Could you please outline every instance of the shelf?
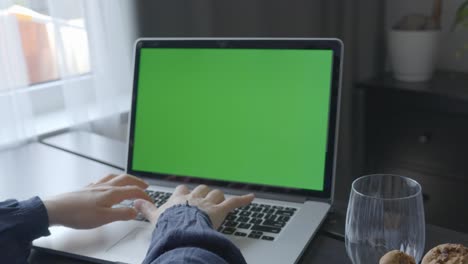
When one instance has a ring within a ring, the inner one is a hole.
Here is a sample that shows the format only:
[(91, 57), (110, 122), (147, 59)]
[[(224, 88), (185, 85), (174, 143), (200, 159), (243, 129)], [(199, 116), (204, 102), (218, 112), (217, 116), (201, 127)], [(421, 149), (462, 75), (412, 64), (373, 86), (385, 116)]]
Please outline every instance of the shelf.
[(389, 90), (389, 89), (420, 94), (431, 95), (468, 102), (468, 73), (439, 71), (435, 73), (432, 80), (425, 82), (404, 82), (394, 79), (393, 76), (389, 74), (366, 81), (360, 82), (355, 86), (358, 89), (374, 90), (374, 91), (382, 89)]

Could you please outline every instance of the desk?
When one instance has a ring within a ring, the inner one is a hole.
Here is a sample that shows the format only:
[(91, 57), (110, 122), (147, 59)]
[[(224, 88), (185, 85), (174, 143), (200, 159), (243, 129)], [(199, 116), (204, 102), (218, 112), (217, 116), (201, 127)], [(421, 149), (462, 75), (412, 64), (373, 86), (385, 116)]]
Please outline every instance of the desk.
[[(42, 197), (77, 189), (110, 173), (121, 173), (121, 170), (96, 162), (96, 157), (91, 156), (89, 159), (84, 157), (85, 152), (79, 149), (81, 156), (39, 143), (34, 143), (0, 153), (0, 199), (5, 199), (13, 197), (20, 199), (26, 199), (37, 194)], [(337, 207), (334, 213), (330, 215), (322, 228), (306, 249), (299, 263), (309, 264), (318, 263), (350, 263), (347, 257), (342, 236), (344, 232), (345, 207)], [(426, 249), (438, 244), (450, 241), (451, 242), (468, 244), (468, 235), (429, 225), (427, 229), (427, 238)], [(44, 263), (85, 264), (89, 262), (54, 255), (33, 250), (31, 257), (31, 263), (40, 264)], [(110, 152), (114, 155), (126, 155), (124, 153)], [(107, 142), (100, 145), (106, 146)]]
[(0, 200), (4, 200), (10, 198), (15, 198), (21, 200), (29, 198), (36, 195), (41, 197), (45, 197), (81, 188), (92, 182), (94, 182), (106, 175), (112, 173), (121, 173), (122, 171), (93, 161), (91, 160), (58, 150), (39, 143), (33, 143), (21, 147), (0, 152)]
[[(122, 171), (81, 156), (39, 143), (33, 143), (21, 147), (0, 152), (0, 200), (10, 198), (25, 199), (37, 195), (43, 197), (77, 189), (97, 180), (104, 175), (111, 173), (121, 173)], [(344, 248), (343, 242), (335, 239), (321, 233), (311, 242), (300, 263), (349, 263)], [(45, 263), (84, 264), (88, 262), (37, 251), (33, 250), (30, 259), (31, 263), (41, 264)]]
[[(309, 245), (299, 263), (306, 264), (321, 264), (325, 263), (334, 264), (352, 264), (345, 253), (345, 248), (343, 242), (329, 237), (323, 234), (318, 234)], [(65, 257), (49, 254), (42, 252), (33, 251), (31, 255), (30, 262), (32, 264), (43, 264), (47, 263), (66, 264), (94, 264), (91, 262), (84, 261)]]
[(127, 147), (125, 143), (96, 134), (83, 131), (73, 131), (46, 138), (41, 141), (41, 143), (87, 158), (123, 170), (126, 166), (126, 157)]

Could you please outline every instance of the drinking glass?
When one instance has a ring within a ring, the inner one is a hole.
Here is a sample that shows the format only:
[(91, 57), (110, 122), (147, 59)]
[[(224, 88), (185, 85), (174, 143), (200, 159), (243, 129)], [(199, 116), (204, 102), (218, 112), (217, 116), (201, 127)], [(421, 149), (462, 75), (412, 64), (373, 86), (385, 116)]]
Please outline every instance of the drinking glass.
[(383, 255), (392, 250), (399, 250), (413, 256), (417, 263), (421, 260), (425, 242), (425, 225), (421, 186), (418, 182), (406, 177), (394, 175), (378, 174), (360, 177), (353, 182), (349, 202), (346, 219), (345, 241), (347, 253), (353, 264), (377, 264)]

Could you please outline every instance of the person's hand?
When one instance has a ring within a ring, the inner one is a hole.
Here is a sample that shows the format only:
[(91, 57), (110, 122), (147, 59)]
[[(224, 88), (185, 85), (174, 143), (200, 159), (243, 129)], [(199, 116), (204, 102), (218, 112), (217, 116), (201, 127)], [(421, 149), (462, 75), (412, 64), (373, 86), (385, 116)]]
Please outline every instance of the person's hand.
[(83, 189), (78, 191), (62, 194), (43, 201), (49, 217), (49, 225), (61, 225), (78, 229), (88, 229), (93, 228), (115, 221), (134, 219), (137, 215), (137, 211), (132, 208), (112, 208), (113, 205), (117, 204), (126, 199), (143, 199), (151, 202), (151, 198), (143, 191), (149, 186), (145, 182), (133, 176), (127, 175), (108, 175), (97, 182), (89, 185)]
[(176, 188), (174, 192), (167, 202), (158, 209), (153, 203), (138, 199), (134, 203), (135, 208), (145, 216), (153, 225), (156, 224), (160, 216), (166, 209), (178, 204), (184, 204), (188, 201), (189, 205), (198, 207), (201, 210), (207, 213), (211, 220), (214, 228), (216, 229), (221, 225), (228, 213), (237, 208), (250, 204), (254, 200), (254, 195), (250, 194), (242, 196), (237, 196), (225, 199), (223, 192), (217, 189), (211, 190), (207, 185), (198, 185), (192, 192), (185, 185), (181, 185)]

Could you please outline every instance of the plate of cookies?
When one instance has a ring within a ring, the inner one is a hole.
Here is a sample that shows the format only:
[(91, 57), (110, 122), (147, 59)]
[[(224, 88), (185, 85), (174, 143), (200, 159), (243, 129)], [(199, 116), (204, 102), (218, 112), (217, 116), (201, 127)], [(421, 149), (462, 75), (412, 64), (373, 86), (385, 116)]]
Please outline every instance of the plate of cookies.
[[(433, 248), (425, 254), (422, 260), (421, 264), (468, 264), (468, 248), (463, 245), (459, 244), (452, 244), (448, 243), (439, 245)], [(415, 259), (411, 256), (403, 252), (396, 250), (392, 250), (387, 253), (380, 259), (379, 264), (416, 264)]]

